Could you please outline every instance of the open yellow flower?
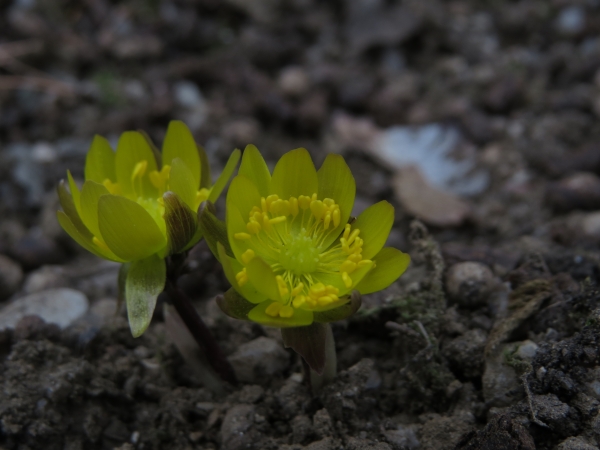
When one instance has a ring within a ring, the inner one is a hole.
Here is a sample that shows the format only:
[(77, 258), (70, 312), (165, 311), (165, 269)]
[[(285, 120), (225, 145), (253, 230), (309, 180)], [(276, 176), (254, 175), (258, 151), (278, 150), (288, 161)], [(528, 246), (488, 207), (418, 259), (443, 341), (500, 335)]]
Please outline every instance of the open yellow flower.
[(254, 146), (248, 146), (243, 155), (239, 173), (232, 181), (227, 197), (226, 208), (226, 226), (230, 255), (222, 244), (218, 244), (218, 253), (228, 279), (237, 293), (255, 306), (244, 312), (247, 319), (266, 325), (281, 327), (303, 327), (315, 322), (327, 322), (338, 315), (324, 313), (343, 309), (354, 290), (366, 294), (386, 288), (404, 272), (411, 260), (408, 255), (396, 249), (384, 247), (394, 220), (394, 207), (384, 200), (368, 208), (354, 220), (349, 219), (355, 198), (355, 181), (344, 159), (338, 155), (329, 154), (321, 167), (317, 172), (308, 152), (304, 149), (291, 150), (280, 159), (271, 175), (263, 158)]
[(205, 200), (215, 201), (231, 176), (240, 157), (239, 150), (233, 153), (224, 171), (215, 184), (211, 186), (209, 167), (203, 150), (197, 146), (188, 128), (181, 121), (171, 121), (160, 154), (144, 133), (132, 131), (122, 133), (115, 153), (105, 138), (96, 136), (87, 155), (85, 169), (85, 181), (81, 191), (68, 171), (68, 183), (61, 181), (58, 190), (62, 211), (57, 212), (58, 220), (65, 231), (84, 248), (102, 258), (127, 264), (124, 288), (131, 328), (134, 335), (140, 335), (148, 325), (158, 296), (164, 287), (166, 276), (165, 256), (190, 249), (202, 237), (197, 220), (198, 205)]

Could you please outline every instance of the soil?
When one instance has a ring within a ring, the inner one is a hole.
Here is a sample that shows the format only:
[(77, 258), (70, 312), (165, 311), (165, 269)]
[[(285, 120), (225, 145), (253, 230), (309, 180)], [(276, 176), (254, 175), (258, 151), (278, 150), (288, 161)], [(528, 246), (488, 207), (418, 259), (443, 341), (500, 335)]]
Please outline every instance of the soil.
[[(600, 121), (600, 3), (596, 0), (335, 0), (267, 0), (90, 1), (0, 0), (0, 307), (47, 291), (46, 299), (68, 287), (85, 293), (90, 303), (88, 313), (63, 328), (30, 315), (0, 332), (0, 449), (52, 449), (361, 449), (529, 449), (586, 450), (600, 447)], [(333, 325), (340, 371), (334, 383), (313, 394), (306, 385), (298, 356), (283, 348), (279, 331), (224, 317), (213, 301), (229, 285), (203, 242), (188, 256), (191, 273), (179, 280), (236, 368), (240, 382), (221, 397), (209, 390), (168, 339), (161, 301), (149, 330), (137, 340), (131, 337), (123, 310), (116, 314), (116, 265), (99, 262), (64, 236), (55, 219), (57, 183), (69, 168), (77, 180), (83, 179), (83, 163), (93, 133), (105, 135), (113, 142), (125, 130), (142, 129), (160, 143), (170, 119), (184, 119), (211, 158), (213, 174), (219, 173), (233, 148), (255, 143), (271, 165), (290, 148), (307, 147), (318, 166), (328, 152), (342, 152), (357, 178), (357, 210), (384, 198), (396, 206), (396, 221), (388, 243), (412, 254), (411, 268), (388, 290), (364, 297), (362, 309), (350, 319)], [(397, 193), (403, 171), (381, 159), (376, 138), (394, 125), (418, 127), (432, 122), (459, 131), (462, 149), (489, 180), (484, 188), (456, 198), (460, 214), (434, 189), (428, 189), (428, 202)]]

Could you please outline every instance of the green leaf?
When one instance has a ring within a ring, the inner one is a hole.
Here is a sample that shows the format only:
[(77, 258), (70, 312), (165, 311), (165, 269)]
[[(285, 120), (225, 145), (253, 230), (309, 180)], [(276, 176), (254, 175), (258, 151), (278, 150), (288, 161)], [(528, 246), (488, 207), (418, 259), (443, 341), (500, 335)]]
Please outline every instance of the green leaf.
[(306, 149), (300, 148), (289, 152), (283, 155), (276, 165), (271, 180), (270, 193), (279, 195), (280, 198), (287, 199), (292, 196), (297, 197), (300, 195), (312, 196), (311, 195), (318, 192), (318, 183), (317, 174), (312, 160), (309, 153)]
[(394, 248), (388, 247), (384, 247), (373, 259), (376, 265), (374, 269), (369, 272), (355, 288), (363, 294), (367, 294), (379, 291), (388, 287), (404, 273), (410, 263), (410, 256)]
[(165, 211), (164, 215), (169, 245), (169, 254), (180, 253), (194, 237), (198, 228), (197, 215), (193, 213), (191, 209), (173, 192), (167, 191), (163, 196)]
[(145, 258), (165, 248), (167, 242), (166, 237), (160, 230), (156, 223), (145, 209), (135, 202), (123, 197), (111, 195), (105, 195), (100, 198), (98, 205), (99, 210), (99, 229), (102, 237), (109, 248), (119, 257), (126, 261), (131, 261)]
[(266, 309), (274, 302), (270, 301), (264, 301), (253, 308), (248, 314), (248, 319), (252, 321), (266, 326), (270, 326), (279, 328), (302, 327), (309, 325), (313, 322), (313, 312), (297, 309), (296, 309), (293, 316), (289, 318), (275, 317), (266, 314)]
[(118, 275), (117, 284), (117, 304), (116, 313), (120, 312), (122, 306), (126, 301), (126, 283), (127, 277), (131, 264), (132, 263), (123, 263), (120, 267)]
[(199, 227), (211, 251), (216, 258), (219, 259), (217, 243), (220, 243), (224, 248), (228, 256), (233, 256), (232, 250), (229, 244), (225, 222), (218, 219), (215, 215), (211, 207), (213, 203), (206, 202), (198, 209), (198, 219)]
[(239, 161), (241, 153), (239, 149), (235, 149), (230, 156), (221, 174), (217, 179), (209, 194), (208, 200), (214, 203), (220, 196), (223, 190), (229, 181)]
[(253, 304), (258, 304), (267, 300), (267, 297), (258, 291), (256, 289), (251, 282), (248, 282), (242, 286), (239, 285), (236, 278), (236, 274), (240, 272), (243, 268), (240, 262), (230, 257), (226, 254), (225, 249), (220, 243), (217, 243), (217, 248), (220, 262), (221, 262), (226, 277), (234, 289), (243, 297)]
[(356, 313), (362, 304), (361, 294), (356, 290), (351, 293), (350, 301), (339, 307), (325, 311), (314, 312), (314, 321), (320, 323), (328, 323), (346, 319)]
[(128, 316), (131, 332), (134, 337), (138, 337), (142, 335), (149, 325), (155, 308), (158, 295), (163, 291), (166, 279), (166, 266), (164, 260), (156, 255), (153, 255), (148, 258), (132, 262), (127, 273), (125, 285), (125, 295), (126, 299)]
[(179, 158), (187, 168), (192, 176), (193, 182), (194, 192), (200, 188), (201, 174), (201, 162), (196, 143), (188, 127), (182, 121), (172, 120), (169, 124), (163, 144), (162, 153), (163, 165), (173, 165), (174, 158)]
[(169, 177), (169, 189), (178, 195), (180, 199), (184, 202), (193, 210), (195, 209), (197, 189), (193, 175), (182, 159), (176, 158), (171, 161), (171, 169)]
[(380, 201), (363, 211), (352, 225), (352, 229), (360, 229), (359, 237), (364, 240), (362, 253), (363, 259), (371, 259), (381, 250), (387, 240), (394, 221), (394, 207), (386, 201)]
[[(115, 165), (116, 177), (124, 195), (134, 199), (138, 197), (135, 191), (132, 177), (135, 168), (137, 164), (143, 161), (147, 161), (146, 174), (157, 169), (157, 164), (152, 150), (145, 138), (141, 133), (133, 131), (129, 131), (122, 134), (118, 142), (115, 158)], [(158, 194), (156, 189), (150, 181), (148, 176), (143, 176), (141, 180), (136, 180), (136, 182), (141, 184), (143, 195), (148, 198), (156, 198)]]
[(86, 226), (94, 236), (101, 236), (98, 225), (98, 202), (101, 196), (110, 194), (109, 193), (105, 186), (94, 181), (89, 180), (84, 183), (81, 194), (81, 218)]
[(250, 281), (257, 290), (271, 300), (281, 301), (281, 297), (275, 275), (270, 265), (269, 265), (258, 256), (255, 256), (246, 266), (246, 270)]
[(242, 156), (242, 160), (239, 171), (238, 173), (250, 179), (256, 186), (261, 196), (266, 198), (269, 194), (271, 179), (271, 175), (264, 159), (257, 148), (251, 144), (246, 146)]
[(115, 162), (115, 154), (109, 143), (103, 136), (95, 135), (86, 157), (85, 170), (85, 179), (93, 181), (102, 184), (105, 179), (108, 179), (114, 182), (116, 181)]
[(327, 325), (314, 322), (308, 326), (304, 326), (295, 328), (282, 328), (282, 337), (286, 348), (292, 348), (296, 353), (300, 354), (309, 367), (320, 375), (322, 374), (325, 366), (326, 352)]
[(257, 305), (250, 302), (240, 295), (235, 289), (231, 288), (222, 295), (218, 295), (216, 298), (216, 302), (220, 309), (228, 316), (237, 319), (244, 320), (248, 320), (247, 314)]
[(331, 198), (340, 206), (340, 221), (339, 226), (330, 230), (323, 242), (322, 247), (327, 248), (337, 239), (347, 223), (353, 208), (356, 191), (356, 186), (354, 178), (342, 155), (329, 154), (326, 158), (323, 164), (317, 173), (318, 181), (318, 199)]

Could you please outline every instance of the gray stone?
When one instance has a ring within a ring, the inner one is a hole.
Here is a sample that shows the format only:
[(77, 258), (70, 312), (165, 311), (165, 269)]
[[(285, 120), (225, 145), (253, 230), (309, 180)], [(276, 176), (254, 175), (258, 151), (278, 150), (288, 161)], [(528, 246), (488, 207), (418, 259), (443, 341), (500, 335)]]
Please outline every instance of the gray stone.
[(20, 265), (4, 255), (0, 255), (0, 301), (1, 301), (9, 297), (18, 290), (23, 278), (23, 272)]
[(24, 317), (30, 315), (37, 315), (46, 322), (56, 324), (62, 328), (66, 327), (85, 314), (89, 306), (88, 298), (82, 292), (67, 288), (59, 288), (31, 294), (16, 300), (0, 310), (0, 330), (8, 328), (14, 328), (17, 323)]
[(484, 373), (482, 377), (482, 385), (484, 398), (487, 404), (498, 407), (511, 405), (515, 400), (523, 395), (523, 388), (513, 368), (505, 364), (505, 355), (507, 352), (512, 353), (515, 349), (516, 343), (504, 345), (499, 347), (494, 354), (486, 358)]
[(221, 427), (221, 431), (222, 449), (227, 450), (237, 450), (251, 447), (254, 438), (250, 430), (254, 423), (255, 409), (254, 405), (238, 404), (229, 409), (224, 418)]
[(250, 383), (256, 383), (271, 377), (276, 374), (280, 373), (288, 367), (289, 363), (289, 355), (276, 340), (265, 337), (261, 337), (240, 346), (234, 354), (229, 357), (229, 361), (233, 367), (237, 377), (240, 381)]
[(581, 32), (585, 26), (586, 13), (582, 7), (573, 5), (562, 9), (559, 14), (556, 22), (556, 26), (559, 31), (565, 34), (570, 35), (577, 34)]
[(65, 287), (69, 286), (69, 278), (63, 266), (57, 265), (46, 265), (29, 273), (26, 278), (23, 287), (23, 292), (27, 294), (44, 291), (57, 288)]
[(476, 378), (482, 375), (484, 362), (484, 350), (487, 339), (487, 335), (482, 329), (473, 329), (468, 331), (463, 335), (456, 338), (449, 342), (443, 349), (443, 353), (448, 359), (450, 363), (456, 370), (461, 372), (466, 378)]
[(556, 448), (556, 450), (598, 450), (598, 447), (587, 442), (583, 438), (579, 437), (569, 437), (560, 443)]
[(441, 227), (448, 227), (457, 226), (463, 223), (470, 213), (470, 205), (447, 190), (443, 190), (432, 185), (428, 182), (417, 166), (408, 166), (398, 170), (393, 180), (393, 187), (397, 198), (406, 211), (430, 225)]
[(397, 429), (393, 430), (387, 430), (383, 432), (385, 438), (389, 444), (391, 444), (394, 449), (411, 450), (417, 449), (420, 445), (420, 443), (417, 437), (413, 428), (411, 427), (401, 425)]
[(310, 81), (306, 72), (302, 67), (294, 66), (290, 66), (283, 69), (280, 73), (277, 82), (278, 87), (283, 94), (290, 97), (299, 97), (307, 93), (310, 88)]
[(492, 272), (486, 265), (476, 262), (463, 262), (452, 265), (448, 270), (446, 274), (446, 290), (452, 299), (462, 306), (469, 307), (473, 307), (486, 304), (488, 299), (488, 295), (496, 284), (494, 276)]

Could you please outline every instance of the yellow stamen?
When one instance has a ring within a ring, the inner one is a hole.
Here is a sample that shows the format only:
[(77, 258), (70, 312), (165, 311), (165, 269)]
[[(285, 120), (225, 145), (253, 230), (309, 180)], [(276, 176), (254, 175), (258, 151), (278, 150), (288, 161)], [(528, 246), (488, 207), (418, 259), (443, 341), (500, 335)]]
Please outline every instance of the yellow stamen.
[(120, 185), (116, 182), (113, 183), (110, 179), (106, 178), (102, 183), (111, 194), (115, 195), (119, 195), (121, 192)]
[(279, 315), (280, 311), (282, 308), (282, 304), (278, 302), (274, 302), (266, 308), (265, 313), (273, 317), (277, 317)]
[(248, 276), (246, 270), (246, 268), (244, 268), (244, 269), (236, 274), (236, 279), (240, 287), (244, 285), (249, 281)]
[(279, 312), (279, 316), (283, 318), (289, 318), (293, 316), (294, 314), (294, 310), (291, 306), (287, 305), (283, 305), (285, 306), (282, 306)]
[(352, 287), (352, 280), (348, 274), (347, 272), (342, 272), (342, 281), (343, 281), (346, 288), (348, 288)]
[(234, 234), (234, 238), (240, 240), (246, 240), (251, 239), (251, 236), (247, 233), (239, 232), (241, 233), (236, 233)]
[(241, 258), (244, 265), (247, 265), (255, 256), (255, 252), (251, 249), (247, 249), (242, 255)]
[(135, 166), (131, 176), (131, 180), (133, 181), (137, 178), (141, 178), (145, 173), (147, 168), (148, 162), (145, 160), (138, 162)]
[(280, 295), (283, 297), (288, 296), (289, 292), (287, 285), (281, 275), (277, 275), (276, 278)]

